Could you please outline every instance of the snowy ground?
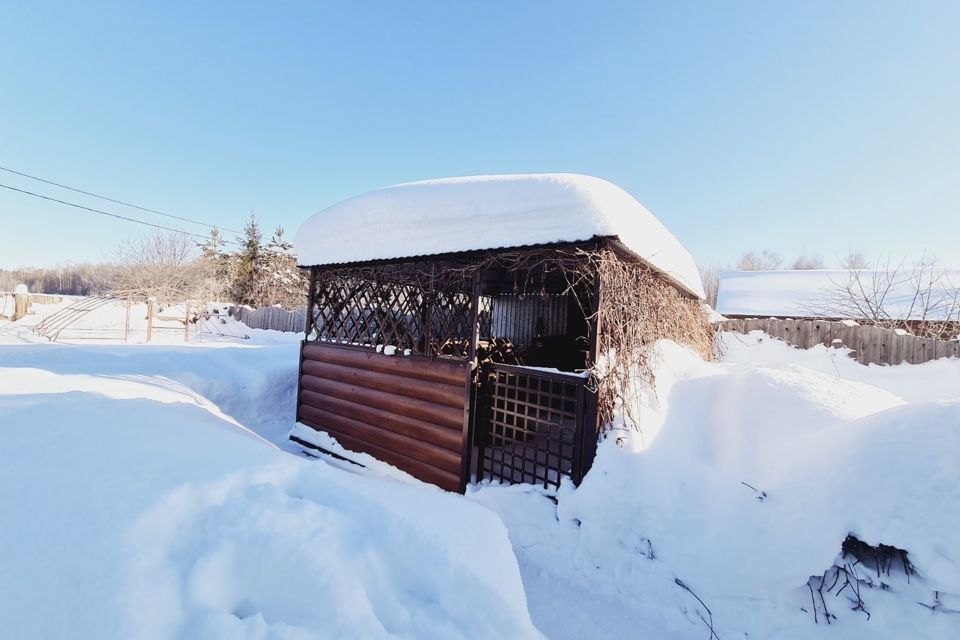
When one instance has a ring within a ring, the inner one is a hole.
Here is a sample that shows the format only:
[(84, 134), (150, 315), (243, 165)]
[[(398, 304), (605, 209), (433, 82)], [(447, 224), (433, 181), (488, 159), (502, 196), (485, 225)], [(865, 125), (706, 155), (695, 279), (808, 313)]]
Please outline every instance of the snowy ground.
[(226, 639), (541, 637), (530, 621), (518, 568), (503, 525), (491, 511), (434, 488), (369, 478), (280, 450), (267, 439), (282, 441), (291, 425), (296, 373), (296, 336), (253, 336), (252, 341), (170, 345), (49, 344), (36, 341), (11, 325), (0, 327), (0, 508), (0, 638), (169, 638)]
[[(719, 637), (786, 638), (960, 638), (960, 601), (960, 362), (952, 360), (896, 367), (865, 367), (828, 348), (800, 351), (758, 334), (725, 336), (726, 361), (709, 365), (674, 344), (661, 344), (657, 395), (643, 401), (643, 435), (624, 430), (601, 444), (595, 466), (578, 490), (560, 490), (556, 507), (542, 492), (528, 487), (476, 486), (469, 497), (498, 511), (511, 533), (536, 625), (553, 638), (624, 637), (708, 638), (710, 618)], [(856, 570), (876, 584), (861, 591), (870, 619), (848, 602), (853, 588), (816, 597), (816, 623), (807, 580), (828, 573), (829, 588), (843, 540), (850, 533), (871, 544), (883, 543), (906, 549), (919, 574), (907, 578), (899, 564), (879, 578), (861, 565)], [(823, 604), (834, 618), (826, 625)]]
[[(892, 367), (860, 366), (836, 349), (800, 351), (760, 335), (725, 335), (725, 361), (708, 364), (673, 344), (659, 344), (658, 391), (642, 398), (643, 433), (620, 430), (601, 444), (594, 468), (579, 489), (566, 486), (553, 496), (533, 487), (473, 486), (464, 498), (436, 490), (375, 462), (370, 469), (298, 456), (284, 441), (293, 417), (297, 337), (269, 332), (183, 344), (48, 344), (17, 325), (0, 323), (0, 507), (5, 523), (0, 536), (0, 636), (19, 638), (537, 637), (564, 638), (630, 637), (707, 639), (711, 621), (719, 638), (960, 638), (960, 547), (960, 360)], [(852, 611), (851, 588), (828, 592), (846, 535), (906, 549), (917, 573), (907, 576), (899, 563), (878, 578), (863, 564), (855, 569), (866, 611)], [(825, 598), (816, 590), (826, 573)]]
[[(129, 307), (124, 299), (107, 300), (64, 325), (53, 337), (57, 342), (80, 344), (147, 344), (147, 304), (143, 302), (130, 302)], [(292, 340), (291, 335), (277, 332), (265, 332), (247, 327), (227, 314), (228, 304), (205, 304), (208, 315), (191, 323), (188, 343), (210, 342), (214, 344), (241, 343), (255, 336), (259, 342), (272, 342), (278, 340)], [(56, 313), (89, 299), (76, 296), (63, 296), (60, 303), (31, 305), (28, 315), (15, 323), (10, 321), (13, 308), (13, 297), (0, 297), (0, 328), (5, 342), (35, 343), (48, 341), (33, 330), (43, 321)], [(156, 304), (149, 344), (182, 344), (186, 341), (183, 320), (187, 314), (185, 305), (166, 305)]]

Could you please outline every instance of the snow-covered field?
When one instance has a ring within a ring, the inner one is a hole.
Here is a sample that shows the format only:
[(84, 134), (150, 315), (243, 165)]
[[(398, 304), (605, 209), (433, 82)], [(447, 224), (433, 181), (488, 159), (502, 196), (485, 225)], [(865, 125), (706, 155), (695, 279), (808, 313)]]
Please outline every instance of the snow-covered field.
[[(643, 433), (619, 429), (601, 444), (594, 468), (578, 490), (568, 485), (552, 496), (535, 487), (472, 486), (465, 498), (437, 490), (376, 463), (369, 470), (334, 461), (306, 459), (285, 443), (293, 418), (298, 336), (252, 331), (248, 340), (206, 336), (189, 344), (47, 343), (24, 328), (36, 318), (0, 327), (0, 638), (321, 638), (330, 637), (487, 638), (710, 638), (760, 638), (960, 638), (960, 495), (960, 360), (892, 367), (860, 366), (836, 349), (796, 350), (760, 335), (725, 334), (726, 358), (709, 365), (671, 342), (658, 345), (657, 391), (642, 398)], [(914, 573), (896, 561), (878, 575), (867, 563), (850, 567), (851, 585), (837, 568), (846, 535), (907, 550)], [(864, 610), (852, 611), (854, 589), (859, 588)]]
[(0, 328), (0, 553), (0, 638), (194, 638), (201, 639), (361, 637), (365, 638), (540, 637), (529, 617), (517, 563), (501, 521), (489, 510), (434, 488), (369, 478), (283, 451), (268, 440), (283, 441), (292, 421), (297, 359), (296, 336), (254, 334), (250, 342), (204, 342), (187, 345), (110, 345), (25, 343), (28, 334), (10, 325)]

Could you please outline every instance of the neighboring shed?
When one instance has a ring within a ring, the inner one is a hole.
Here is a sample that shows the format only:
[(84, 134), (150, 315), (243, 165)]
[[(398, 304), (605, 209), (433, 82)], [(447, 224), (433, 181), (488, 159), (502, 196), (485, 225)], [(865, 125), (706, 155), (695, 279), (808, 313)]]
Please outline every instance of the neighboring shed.
[(341, 202), (307, 219), (294, 239), (300, 265), (311, 269), (306, 338), (302, 345), (296, 428), (291, 438), (308, 447), (322, 444), (315, 431), (327, 432), (345, 449), (367, 453), (445, 489), (462, 491), (471, 478), (558, 485), (563, 474), (579, 482), (592, 463), (598, 433), (645, 359), (639, 355), (645, 344), (663, 336), (693, 345), (707, 356), (712, 333), (702, 308), (703, 288), (693, 259), (665, 227), (624, 190), (604, 180), (569, 173), (441, 179), (382, 188)]
[(729, 318), (799, 318), (849, 320), (865, 320), (884, 319), (908, 322), (932, 321), (937, 322), (957, 322), (960, 269), (926, 267), (922, 269), (859, 269), (789, 270), (724, 272), (720, 274), (716, 311)]

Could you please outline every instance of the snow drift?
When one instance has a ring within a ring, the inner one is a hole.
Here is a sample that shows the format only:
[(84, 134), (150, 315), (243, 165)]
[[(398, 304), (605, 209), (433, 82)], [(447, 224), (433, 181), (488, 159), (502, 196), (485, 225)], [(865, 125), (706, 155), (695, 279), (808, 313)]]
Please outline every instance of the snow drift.
[[(26, 345), (0, 348), (0, 487), (0, 509), (5, 523), (0, 529), (0, 635), (13, 638), (236, 639), (374, 638), (541, 637), (530, 621), (517, 565), (502, 524), (491, 512), (447, 493), (354, 475), (320, 462), (300, 459), (280, 451), (236, 422), (224, 406), (258, 417), (243, 401), (269, 408), (289, 401), (282, 374), (276, 384), (259, 378), (258, 368), (273, 369), (273, 356), (281, 352), (295, 380), (295, 352), (288, 349)], [(197, 392), (235, 399), (221, 407)]]
[[(647, 391), (642, 400), (642, 435), (629, 430), (616, 431), (601, 444), (594, 466), (578, 489), (562, 488), (552, 521), (544, 516), (554, 511), (536, 488), (475, 486), (470, 497), (497, 510), (508, 526), (530, 595), (536, 622), (549, 636), (584, 637), (599, 625), (611, 634), (628, 634), (630, 620), (642, 620), (652, 637), (707, 638), (709, 625), (722, 637), (810, 638), (826, 631), (822, 612), (815, 623), (807, 582), (834, 567), (848, 534), (872, 545), (884, 544), (907, 550), (918, 575), (883, 576), (862, 594), (871, 619), (848, 603), (849, 592), (828, 598), (839, 638), (959, 637), (960, 616), (950, 612), (960, 601), (960, 399), (908, 403), (896, 394), (896, 377), (887, 378), (887, 390), (853, 378), (880, 377), (873, 367), (835, 368), (827, 349), (819, 352), (821, 372), (790, 361), (816, 357), (781, 344), (765, 345), (767, 361), (750, 361), (749, 343), (727, 343), (732, 362), (708, 363), (674, 343), (659, 343), (656, 356), (657, 394)], [(559, 610), (582, 599), (592, 599), (591, 607), (624, 609), (620, 622), (563, 618)], [(927, 371), (960, 385), (960, 361), (914, 366), (911, 390)], [(553, 598), (567, 604), (537, 608), (535, 588), (553, 589)], [(938, 598), (943, 605), (933, 612), (928, 608)]]

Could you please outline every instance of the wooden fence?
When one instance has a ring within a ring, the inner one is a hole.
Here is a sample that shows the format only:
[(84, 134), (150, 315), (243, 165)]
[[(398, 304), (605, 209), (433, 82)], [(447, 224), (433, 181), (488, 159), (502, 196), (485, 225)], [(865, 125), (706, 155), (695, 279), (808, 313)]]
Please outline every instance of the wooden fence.
[(267, 329), (288, 332), (303, 332), (305, 328), (306, 316), (306, 308), (290, 311), (285, 310), (279, 307), (266, 307), (254, 310), (246, 307), (231, 307), (229, 314), (253, 329)]
[[(63, 296), (57, 295), (32, 293), (28, 294), (31, 304), (60, 304), (63, 300)], [(12, 297), (16, 294), (12, 292), (0, 292), (0, 298), (7, 297)]]
[(862, 364), (893, 364), (908, 363), (917, 364), (944, 357), (960, 357), (960, 341), (944, 341), (919, 337), (907, 334), (901, 335), (893, 331), (871, 326), (849, 326), (841, 322), (768, 318), (729, 319), (718, 324), (723, 330), (745, 333), (754, 330), (761, 330), (794, 346), (805, 349), (821, 344), (827, 346), (844, 346), (853, 350), (852, 357)]

